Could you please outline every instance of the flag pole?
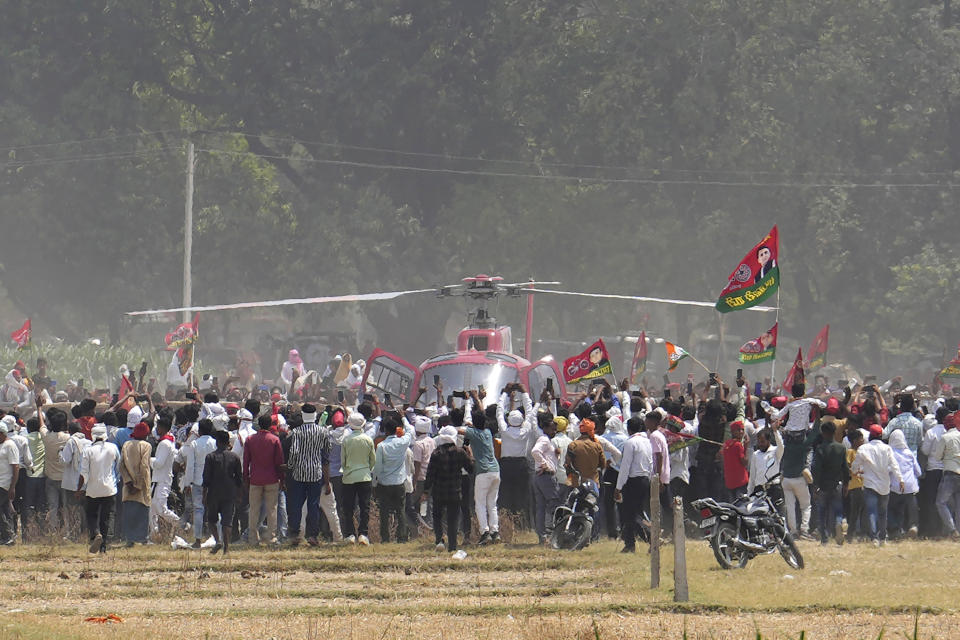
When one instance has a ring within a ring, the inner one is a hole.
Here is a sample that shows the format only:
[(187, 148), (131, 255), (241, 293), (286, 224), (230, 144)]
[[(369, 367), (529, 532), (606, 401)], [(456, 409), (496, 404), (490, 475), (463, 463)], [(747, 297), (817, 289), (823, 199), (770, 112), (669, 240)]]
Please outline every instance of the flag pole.
[(687, 354), (691, 359), (692, 360), (702, 367), (707, 373), (713, 373), (709, 368), (691, 354), (688, 351)]
[[(777, 290), (777, 298), (776, 321), (775, 325), (777, 328), (777, 343), (780, 343), (781, 328), (779, 327), (780, 305), (780, 288), (778, 285)], [(773, 390), (775, 383), (775, 372), (776, 354), (775, 352), (774, 357), (771, 361), (771, 381), (770, 390)]]

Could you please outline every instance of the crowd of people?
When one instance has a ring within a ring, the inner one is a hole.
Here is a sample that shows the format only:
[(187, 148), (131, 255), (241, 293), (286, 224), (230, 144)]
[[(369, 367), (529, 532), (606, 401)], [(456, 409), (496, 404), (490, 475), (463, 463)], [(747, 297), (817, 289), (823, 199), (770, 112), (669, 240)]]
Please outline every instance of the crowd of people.
[[(179, 536), (198, 548), (212, 535), (214, 552), (228, 553), (231, 545), (371, 544), (371, 505), (376, 505), (377, 545), (431, 536), (438, 550), (501, 543), (501, 522), (508, 517), (520, 529), (533, 529), (542, 544), (550, 538), (554, 512), (572, 486), (586, 482), (596, 489), (600, 508), (592, 535), (623, 539), (623, 552), (634, 552), (638, 538), (650, 540), (651, 482), (660, 486), (665, 539), (672, 533), (672, 497), (737, 500), (764, 484), (784, 511), (790, 531), (798, 537), (840, 544), (866, 540), (882, 546), (887, 539), (960, 537), (960, 398), (917, 396), (894, 385), (846, 385), (834, 391), (822, 384), (809, 396), (803, 382), (794, 383), (788, 396), (769, 389), (757, 395), (741, 377), (731, 387), (715, 376), (678, 396), (631, 390), (625, 379), (615, 387), (602, 379), (574, 397), (556, 398), (549, 387), (534, 397), (521, 383), (509, 383), (492, 399), (481, 389), (419, 389), (411, 405), (394, 406), (388, 398), (364, 393), (348, 397), (318, 381), (306, 400), (294, 392), (296, 373), (266, 399), (254, 393), (222, 400), (215, 384), (187, 392), (182, 402), (130, 389), (107, 406), (90, 397), (63, 400), (44, 392), (45, 361), (29, 385), (22, 362), (7, 374), (0, 423), (0, 544), (33, 543), (54, 535), (87, 542), (92, 553), (106, 551), (108, 544), (151, 544)], [(700, 515), (687, 513), (692, 533)]]

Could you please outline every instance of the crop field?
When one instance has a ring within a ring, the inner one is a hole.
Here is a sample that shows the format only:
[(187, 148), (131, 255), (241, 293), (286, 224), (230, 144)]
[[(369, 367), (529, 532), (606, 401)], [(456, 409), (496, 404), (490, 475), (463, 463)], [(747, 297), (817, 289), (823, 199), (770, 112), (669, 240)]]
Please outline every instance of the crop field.
[[(648, 554), (621, 555), (617, 543), (604, 540), (580, 552), (559, 552), (543, 548), (521, 538), (513, 544), (468, 549), (466, 560), (435, 552), (429, 540), (389, 545), (259, 550), (238, 548), (225, 558), (202, 551), (175, 551), (163, 545), (112, 549), (104, 556), (92, 556), (80, 545), (29, 545), (0, 549), (0, 638), (54, 639), (231, 638), (410, 640), (658, 638), (757, 638), (843, 638), (914, 637), (915, 621), (919, 638), (958, 638), (960, 634), (957, 594), (958, 544), (945, 542), (906, 542), (877, 549), (870, 545), (826, 546), (801, 542), (808, 568), (802, 571), (790, 570), (779, 556), (758, 557), (743, 571), (720, 571), (706, 542), (688, 541), (690, 603), (673, 603), (672, 546), (664, 547), (661, 588), (650, 590)], [(112, 615), (123, 621), (94, 622), (85, 619)]]

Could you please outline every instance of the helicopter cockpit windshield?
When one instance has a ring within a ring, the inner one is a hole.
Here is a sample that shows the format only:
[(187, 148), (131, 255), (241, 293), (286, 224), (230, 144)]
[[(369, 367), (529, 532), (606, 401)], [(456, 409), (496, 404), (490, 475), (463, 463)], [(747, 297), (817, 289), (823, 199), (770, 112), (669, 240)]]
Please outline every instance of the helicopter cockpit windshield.
[[(497, 402), (500, 391), (507, 383), (519, 382), (518, 370), (514, 367), (506, 366), (500, 362), (484, 363), (469, 363), (457, 362), (447, 364), (427, 365), (423, 370), (423, 384), (427, 386), (433, 384), (434, 377), (438, 376), (446, 396), (455, 391), (475, 389), (481, 384), (486, 391), (485, 405)], [(431, 390), (418, 403), (422, 407), (435, 399)]]

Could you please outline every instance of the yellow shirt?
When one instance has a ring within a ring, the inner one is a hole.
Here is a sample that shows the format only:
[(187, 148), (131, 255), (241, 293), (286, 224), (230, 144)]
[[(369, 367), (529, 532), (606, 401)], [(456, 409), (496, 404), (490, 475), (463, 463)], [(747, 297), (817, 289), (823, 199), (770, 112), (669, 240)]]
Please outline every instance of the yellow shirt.
[(846, 455), (847, 464), (851, 469), (851, 477), (848, 484), (848, 489), (850, 490), (863, 488), (863, 481), (861, 477), (852, 473), (852, 464), (857, 454), (857, 450), (851, 448), (847, 450)]

